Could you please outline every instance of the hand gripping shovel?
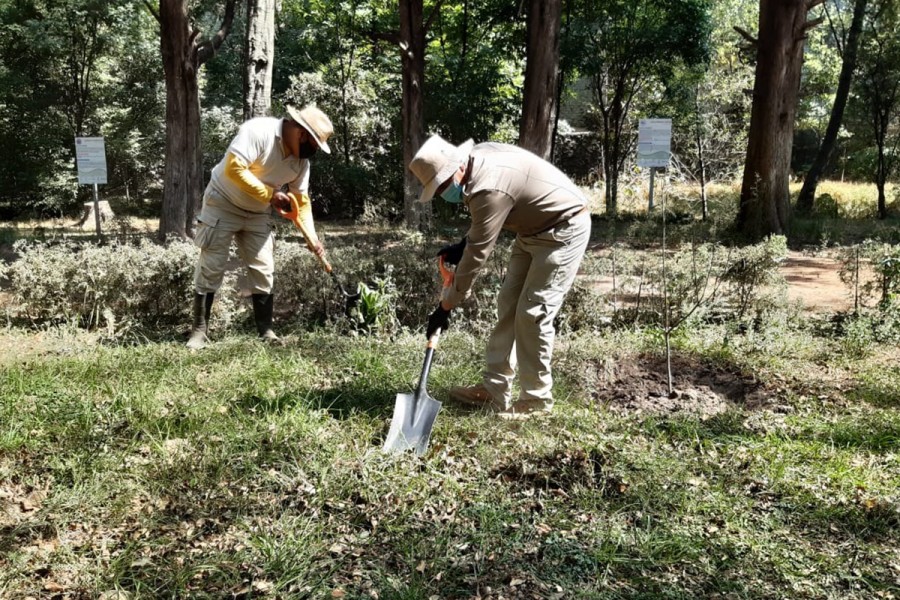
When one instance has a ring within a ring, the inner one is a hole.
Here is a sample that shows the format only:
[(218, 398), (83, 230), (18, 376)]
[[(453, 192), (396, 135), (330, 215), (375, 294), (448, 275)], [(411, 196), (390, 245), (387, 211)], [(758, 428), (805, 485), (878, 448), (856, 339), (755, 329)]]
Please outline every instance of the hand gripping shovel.
[[(431, 364), (441, 331), (437, 330), (427, 342), (425, 357), (417, 388), (413, 394), (401, 393), (396, 396), (394, 412), (389, 431), (383, 447), (383, 452), (401, 452), (413, 448), (418, 456), (423, 455), (427, 449), (435, 420), (442, 404), (430, 396), (426, 389), (427, 380)], [(444, 264), (442, 256), (439, 264), (444, 287), (450, 287), (454, 275)]]
[[(351, 294), (347, 292), (340, 280), (339, 280), (327, 258), (323, 255), (317, 257), (327, 273), (329, 274), (341, 292), (345, 299), (345, 312), (349, 315), (351, 311), (356, 305), (360, 298), (360, 293)], [(299, 230), (305, 239), (308, 248), (313, 249), (311, 241), (312, 237), (306, 228), (300, 216), (299, 205), (298, 201), (291, 195), (291, 209), (288, 211), (284, 211), (279, 208), (275, 208), (281, 216), (292, 221)]]

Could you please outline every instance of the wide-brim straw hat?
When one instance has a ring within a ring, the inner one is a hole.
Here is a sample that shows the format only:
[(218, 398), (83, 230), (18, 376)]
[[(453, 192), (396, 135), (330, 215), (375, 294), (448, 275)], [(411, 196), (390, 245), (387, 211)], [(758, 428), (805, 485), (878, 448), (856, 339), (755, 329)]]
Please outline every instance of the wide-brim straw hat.
[(321, 110), (311, 105), (299, 110), (291, 106), (286, 107), (287, 111), (292, 119), (306, 129), (308, 133), (316, 139), (319, 147), (326, 153), (330, 154), (330, 148), (327, 141), (333, 134), (334, 130), (332, 122)]
[(423, 203), (431, 200), (434, 196), (436, 189), (443, 183), (449, 179), (462, 163), (466, 161), (474, 145), (473, 139), (468, 140), (459, 146), (454, 146), (437, 135), (432, 135), (420, 148), (410, 163), (409, 168), (421, 182), (424, 188), (418, 201)]

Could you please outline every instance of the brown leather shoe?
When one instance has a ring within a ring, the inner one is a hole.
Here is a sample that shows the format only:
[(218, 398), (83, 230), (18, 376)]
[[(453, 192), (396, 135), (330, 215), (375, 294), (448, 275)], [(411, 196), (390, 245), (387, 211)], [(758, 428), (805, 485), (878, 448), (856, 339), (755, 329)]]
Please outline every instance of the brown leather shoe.
[(501, 402), (495, 401), (491, 395), (482, 384), (477, 384), (473, 386), (456, 386), (452, 388), (449, 393), (451, 400), (476, 408), (484, 408), (495, 412), (506, 409)]

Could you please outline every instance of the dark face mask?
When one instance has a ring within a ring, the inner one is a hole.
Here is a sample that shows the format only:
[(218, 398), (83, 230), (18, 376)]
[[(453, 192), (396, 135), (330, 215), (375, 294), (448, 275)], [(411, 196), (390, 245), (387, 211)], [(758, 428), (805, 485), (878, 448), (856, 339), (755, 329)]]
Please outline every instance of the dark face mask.
[(299, 144), (298, 155), (299, 159), (307, 159), (311, 157), (316, 153), (318, 148), (315, 144), (308, 140), (307, 140)]

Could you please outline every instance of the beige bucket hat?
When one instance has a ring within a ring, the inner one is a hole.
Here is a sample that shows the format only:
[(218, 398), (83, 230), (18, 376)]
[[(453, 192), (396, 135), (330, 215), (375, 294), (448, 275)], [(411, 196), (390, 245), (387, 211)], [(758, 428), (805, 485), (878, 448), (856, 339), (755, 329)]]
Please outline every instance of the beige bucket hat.
[(410, 163), (409, 168), (425, 187), (418, 201), (423, 203), (429, 201), (434, 197), (435, 191), (440, 185), (449, 179), (462, 163), (466, 161), (474, 145), (473, 139), (468, 140), (459, 146), (454, 146), (437, 135), (432, 135), (420, 148)]
[(334, 130), (331, 120), (320, 110), (316, 107), (311, 105), (299, 110), (291, 106), (287, 106), (286, 109), (292, 119), (305, 128), (316, 140), (319, 147), (326, 153), (330, 154), (330, 148), (327, 141), (333, 134)]

